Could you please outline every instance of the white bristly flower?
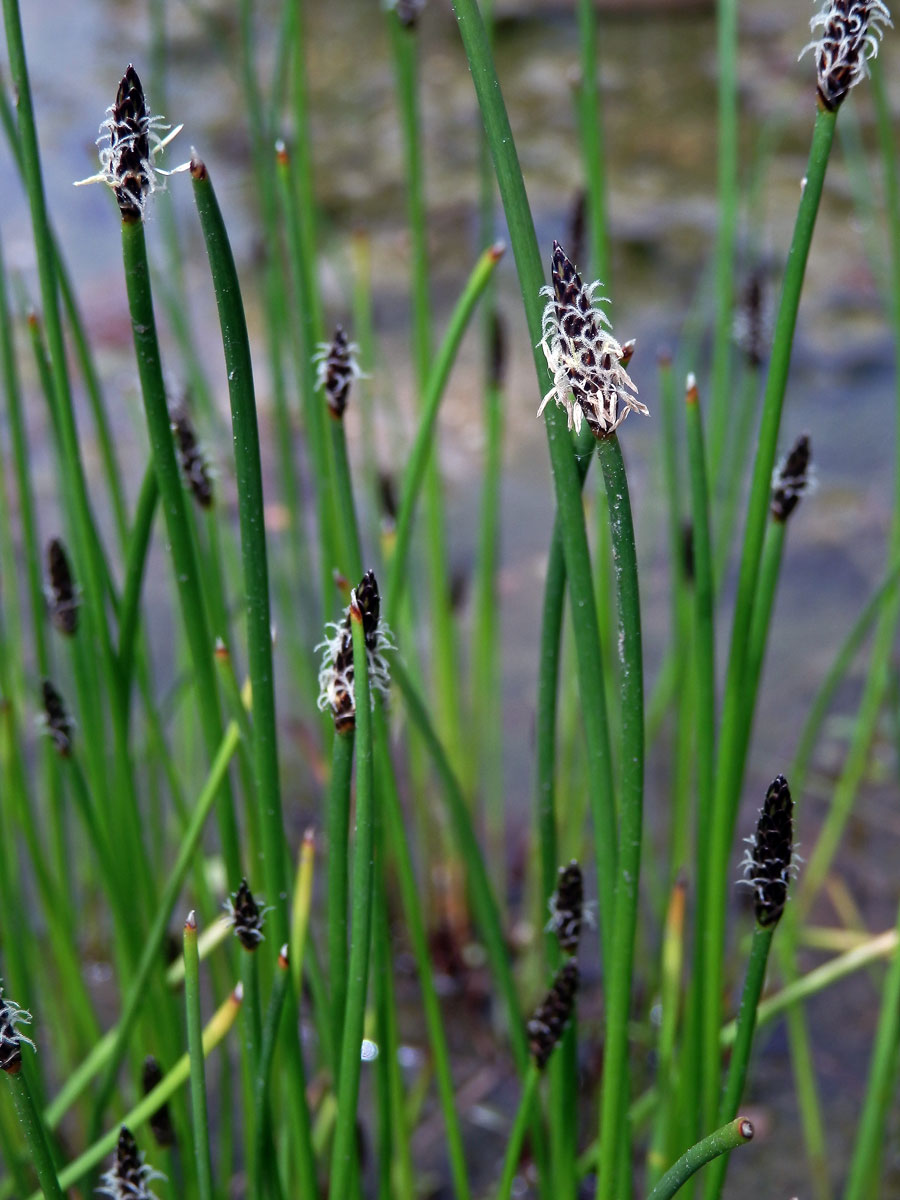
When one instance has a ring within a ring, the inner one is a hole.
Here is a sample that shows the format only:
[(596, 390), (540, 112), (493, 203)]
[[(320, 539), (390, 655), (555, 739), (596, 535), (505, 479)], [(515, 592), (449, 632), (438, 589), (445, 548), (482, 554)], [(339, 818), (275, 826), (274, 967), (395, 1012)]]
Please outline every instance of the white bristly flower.
[(867, 60), (876, 57), (884, 26), (892, 26), (889, 10), (882, 0), (827, 0), (823, 8), (809, 21), (813, 34), (820, 30), (819, 36), (803, 48), (800, 57), (812, 49), (816, 59), (818, 92), (823, 106), (831, 112), (837, 109), (850, 89), (868, 74)]
[(120, 1130), (113, 1166), (101, 1176), (101, 1186), (96, 1189), (97, 1194), (109, 1196), (114, 1200), (156, 1200), (155, 1194), (147, 1186), (152, 1179), (165, 1179), (163, 1175), (146, 1164), (134, 1138), (128, 1128), (123, 1125)]
[(607, 317), (595, 302), (595, 292), (601, 286), (598, 280), (586, 287), (558, 242), (554, 242), (552, 261), (552, 285), (540, 290), (549, 298), (542, 317), (542, 348), (553, 379), (553, 386), (542, 399), (538, 417), (551, 399), (567, 412), (569, 428), (579, 433), (583, 419), (598, 439), (612, 433), (632, 410), (648, 416), (648, 408), (636, 399), (637, 388), (620, 361), (624, 356), (623, 348), (612, 335)]
[(129, 65), (119, 85), (115, 102), (107, 111), (107, 117), (100, 127), (100, 136), (97, 140), (101, 169), (96, 175), (76, 182), (75, 187), (100, 181), (114, 190), (123, 219), (144, 219), (148, 197), (164, 186), (159, 178), (189, 169), (189, 164), (184, 164), (173, 171), (163, 171), (154, 165), (154, 159), (181, 130), (181, 124), (173, 129), (161, 117), (150, 113), (139, 77), (133, 66)]
[[(314, 649), (323, 651), (318, 679), (319, 695), (317, 703), (320, 712), (330, 708), (338, 732), (352, 730), (355, 720), (355, 699), (350, 605), (340, 623), (329, 622), (326, 626), (328, 637)], [(361, 612), (366, 645), (371, 707), (374, 707), (376, 692), (387, 698), (390, 690), (389, 664), (383, 653), (394, 648), (390, 631), (380, 617), (380, 600), (374, 573), (368, 571), (353, 596)]]
[(2, 984), (0, 986), (0, 1069), (10, 1074), (16, 1074), (21, 1068), (21, 1046), (23, 1042), (36, 1051), (34, 1043), (18, 1029), (19, 1025), (32, 1023), (32, 1015), (22, 1008), (14, 1001), (3, 996)]

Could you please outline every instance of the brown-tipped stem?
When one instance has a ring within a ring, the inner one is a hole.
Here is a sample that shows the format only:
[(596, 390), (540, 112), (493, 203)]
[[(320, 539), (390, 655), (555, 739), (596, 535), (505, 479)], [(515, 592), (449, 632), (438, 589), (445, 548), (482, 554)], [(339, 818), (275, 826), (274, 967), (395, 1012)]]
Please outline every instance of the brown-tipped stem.
[(778, 469), (773, 487), (770, 510), (773, 520), (784, 523), (797, 506), (810, 485), (810, 471), (811, 449), (810, 440), (808, 434), (800, 434), (787, 456)]

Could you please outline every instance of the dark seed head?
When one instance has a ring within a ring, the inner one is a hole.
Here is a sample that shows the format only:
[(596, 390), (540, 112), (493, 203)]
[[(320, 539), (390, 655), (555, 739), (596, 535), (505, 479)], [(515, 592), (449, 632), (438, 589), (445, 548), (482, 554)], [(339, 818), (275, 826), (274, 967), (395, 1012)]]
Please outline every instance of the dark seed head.
[(354, 351), (342, 326), (338, 325), (331, 343), (322, 347), (318, 355), (318, 384), (324, 388), (326, 400), (332, 416), (339, 420), (343, 417), (347, 405), (350, 387), (353, 380), (359, 373), (353, 360)]
[(185, 407), (178, 407), (171, 413), (171, 421), (176, 443), (181, 470), (186, 483), (198, 505), (204, 509), (211, 509), (213, 502), (213, 489), (208, 466), (198, 444), (193, 424)]
[(31, 1023), (31, 1014), (21, 1009), (15, 1002), (4, 997), (0, 986), (0, 1069), (10, 1075), (17, 1074), (21, 1068), (21, 1046), (22, 1042), (34, 1047), (34, 1043), (17, 1029), (17, 1025)]
[(246, 950), (254, 951), (264, 936), (262, 932), (264, 911), (259, 908), (245, 879), (243, 879), (236, 893), (232, 897), (230, 907), (232, 922), (236, 936)]
[[(175, 1144), (175, 1133), (168, 1104), (164, 1103), (149, 1118), (150, 1129), (158, 1145), (168, 1147)], [(142, 1091), (146, 1097), (161, 1081), (163, 1077), (163, 1072), (156, 1058), (150, 1055), (145, 1058), (142, 1070)]]
[(767, 927), (776, 923), (781, 917), (786, 901), (793, 847), (792, 798), (785, 776), (778, 775), (768, 789), (757, 827), (745, 864), (745, 874), (754, 891), (754, 903), (756, 919), (761, 926)]
[(778, 471), (773, 490), (770, 509), (773, 520), (784, 523), (797, 506), (804, 493), (808, 490), (811, 453), (810, 441), (808, 435), (802, 434), (797, 439), (783, 464)]
[(143, 201), (151, 187), (148, 169), (150, 158), (150, 115), (142, 85), (133, 65), (129, 65), (119, 85), (110, 123), (110, 145), (116, 168), (115, 176), (117, 181), (114, 191), (123, 219), (140, 219), (143, 214)]
[(559, 869), (557, 887), (551, 901), (551, 926), (556, 933), (560, 948), (569, 954), (576, 954), (581, 931), (583, 916), (583, 881), (581, 868), (576, 860), (572, 860), (569, 864)]
[(48, 598), (51, 619), (55, 628), (65, 636), (72, 636), (77, 632), (79, 603), (68, 557), (64, 545), (60, 539), (54, 537), (47, 546)]
[(558, 1042), (572, 1014), (579, 978), (577, 961), (573, 958), (567, 961), (556, 974), (553, 983), (544, 1000), (528, 1023), (527, 1029), (531, 1054), (540, 1070), (544, 1068)]
[(123, 1125), (120, 1130), (112, 1167), (102, 1177), (102, 1187), (97, 1189), (98, 1193), (107, 1195), (115, 1200), (151, 1200), (152, 1194), (147, 1186), (148, 1180), (159, 1175), (145, 1164), (134, 1137), (128, 1128)]
[(42, 695), (46, 728), (55, 748), (61, 757), (68, 757), (72, 751), (73, 724), (67, 712), (62, 697), (50, 680), (44, 679), (42, 683)]
[(828, 11), (813, 20), (813, 27), (821, 26), (823, 32), (815, 45), (818, 96), (821, 104), (827, 111), (836, 111), (852, 87), (867, 74), (866, 59), (876, 54), (883, 24), (890, 24), (890, 16), (882, 0), (831, 0)]
[(376, 579), (373, 571), (369, 570), (365, 573), (356, 590), (356, 601), (362, 615), (363, 627), (367, 648), (374, 651), (377, 645), (377, 630), (380, 614), (380, 598)]

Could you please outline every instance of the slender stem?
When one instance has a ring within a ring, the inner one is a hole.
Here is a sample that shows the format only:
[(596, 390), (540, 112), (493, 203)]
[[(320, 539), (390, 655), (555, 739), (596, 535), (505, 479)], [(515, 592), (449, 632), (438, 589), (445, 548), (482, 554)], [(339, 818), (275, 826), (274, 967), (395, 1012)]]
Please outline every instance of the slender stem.
[(253, 701), (254, 739), (254, 765), (260, 811), (265, 887), (275, 909), (275, 932), (279, 945), (288, 939), (287, 892), (284, 865), (284, 838), (279, 777), (268, 565), (266, 546), (263, 489), (256, 407), (249, 344), (239, 282), (230, 245), (209, 175), (202, 163), (192, 163), (193, 191), (207, 247), (222, 332), (232, 416), (247, 621), (249, 672)]
[(460, 1116), (456, 1106), (450, 1054), (443, 1023), (424, 917), (396, 781), (389, 755), (386, 722), (379, 710), (376, 714), (376, 775), (379, 804), (382, 810), (405, 918), (418, 974), (436, 1081), (443, 1118), (454, 1191), (457, 1200), (468, 1200), (471, 1196), (460, 1124)]
[(496, 1195), (496, 1200), (510, 1200), (525, 1137), (532, 1119), (532, 1114), (537, 1094), (541, 1073), (536, 1063), (531, 1061), (522, 1086), (522, 1093), (513, 1126), (509, 1134), (501, 1179)]
[(718, 1037), (721, 1018), (725, 928), (730, 854), (743, 760), (742, 746), (748, 700), (745, 681), (750, 626), (756, 594), (758, 569), (766, 523), (771, 478), (803, 279), (835, 127), (835, 113), (817, 112), (806, 177), (786, 267), (768, 375), (746, 524), (735, 605), (718, 754), (710, 840), (710, 874), (707, 911), (704, 982), (702, 1063), (703, 1067), (702, 1113), (709, 1123), (716, 1112), (720, 1073)]
[[(348, 965), (348, 922), (349, 832), (354, 734), (351, 730), (335, 734), (326, 816), (328, 875), (327, 881), (328, 963), (333, 1051), (338, 1057), (341, 1052), (347, 991)], [(337, 1079), (340, 1058), (332, 1065)]]
[(51, 1156), (46, 1131), (34, 1102), (25, 1071), (21, 1069), (14, 1073), (6, 1073), (7, 1085), (12, 1097), (21, 1130), (44, 1197), (48, 1200), (64, 1200), (63, 1194)]
[(578, 0), (577, 11), (581, 73), (578, 90), (579, 129), (586, 180), (587, 202), (591, 252), (594, 274), (609, 283), (610, 263), (607, 235), (607, 207), (603, 125), (597, 76), (598, 41), (597, 34), (597, 10), (593, 0)]
[(613, 936), (606, 983), (606, 1041), (601, 1106), (601, 1167), (597, 1191), (598, 1200), (614, 1200), (627, 1185), (624, 1179), (617, 1191), (615, 1167), (621, 1142), (631, 1136), (625, 1118), (628, 1065), (628, 1029), (638, 904), (642, 837), (644, 748), (642, 638), (636, 552), (627, 479), (617, 435), (598, 440), (597, 452), (603, 472), (608, 504), (619, 613), (620, 697), (622, 716), (622, 764), (618, 872), (616, 882)]
[(254, 1111), (253, 1120), (254, 1138), (251, 1168), (252, 1188), (251, 1194), (263, 1196), (263, 1171), (265, 1164), (265, 1143), (269, 1119), (268, 1108), (268, 1090), (279, 1030), (286, 997), (291, 985), (291, 976), (287, 959), (282, 952), (279, 956), (276, 976), (266, 1013), (254, 1083)]
[(692, 1147), (670, 1168), (649, 1194), (647, 1200), (670, 1200), (689, 1179), (706, 1164), (718, 1156), (727, 1153), (751, 1140), (754, 1128), (746, 1118), (739, 1117), (712, 1133)]
[[(763, 927), (756, 923), (738, 1017), (736, 1038), (731, 1057), (726, 1085), (719, 1112), (719, 1119), (724, 1122), (737, 1113), (742, 1098), (747, 1075), (760, 998), (764, 984), (769, 951), (776, 926)], [(727, 1153), (720, 1156), (707, 1173), (705, 1195), (708, 1200), (717, 1200), (723, 1189), (729, 1158)]]
[(126, 696), (128, 695), (134, 660), (135, 644), (139, 622), (141, 593), (154, 516), (156, 512), (159, 492), (155, 469), (152, 463), (145, 473), (127, 546), (124, 580), (119, 617), (119, 636), (118, 649), (120, 669)]
[(193, 911), (188, 917), (184, 926), (185, 1001), (190, 1067), (193, 1144), (199, 1194), (202, 1200), (212, 1200), (213, 1190), (203, 1048), (196, 919)]
[(351, 940), (347, 999), (341, 1050), (338, 1090), (338, 1112), (332, 1152), (329, 1195), (334, 1200), (345, 1200), (355, 1168), (356, 1117), (361, 1063), (360, 1055), (368, 981), (373, 884), (373, 814), (372, 726), (366, 646), (360, 610), (351, 602), (356, 730), (356, 834), (353, 859)]
[[(614, 791), (604, 689), (604, 673), (579, 477), (563, 412), (551, 403), (544, 411), (569, 588), (572, 619), (576, 642), (579, 685), (589, 764), (589, 786), (594, 811), (614, 811)], [(540, 345), (542, 306), (540, 292), (544, 279), (536, 237), (514, 141), (485, 30), (475, 0), (456, 0), (454, 7), (473, 78), (507, 220), (526, 313), (540, 394), (546, 393), (551, 383)], [(610, 848), (599, 835), (596, 840), (599, 852), (615, 855), (615, 842)], [(602, 877), (608, 862), (598, 854), (598, 871)]]
[[(213, 662), (213, 643), (209, 633), (199, 568), (187, 516), (185, 497), (173, 443), (155, 323), (143, 224), (142, 220), (123, 220), (121, 229), (124, 264), (133, 335), (153, 460), (174, 568), (183, 621), (197, 683), (199, 712), (207, 753), (214, 754), (222, 737), (222, 726)], [(220, 834), (229, 878), (241, 877), (237, 827), (231, 792), (226, 779), (218, 811)]]

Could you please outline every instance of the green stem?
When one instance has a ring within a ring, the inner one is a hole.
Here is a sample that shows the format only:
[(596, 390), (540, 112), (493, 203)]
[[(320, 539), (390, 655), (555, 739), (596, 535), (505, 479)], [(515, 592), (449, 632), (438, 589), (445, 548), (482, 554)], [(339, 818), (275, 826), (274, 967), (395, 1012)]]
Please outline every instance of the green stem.
[(647, 1200), (670, 1200), (691, 1177), (706, 1164), (720, 1155), (726, 1154), (749, 1141), (753, 1135), (753, 1128), (746, 1118), (740, 1117), (712, 1133), (692, 1147), (670, 1168), (649, 1194)]
[(25, 1070), (20, 1069), (15, 1073), (6, 1072), (6, 1076), (21, 1130), (44, 1197), (48, 1200), (64, 1200), (63, 1194), (51, 1156), (46, 1132), (32, 1097)]
[(152, 463), (146, 471), (139, 495), (134, 518), (127, 545), (124, 579), (119, 617), (119, 636), (118, 649), (120, 669), (126, 696), (129, 695), (140, 612), (140, 601), (145, 568), (159, 492), (155, 469)]
[[(184, 626), (197, 684), (199, 713), (208, 755), (214, 754), (222, 738), (222, 727), (213, 662), (213, 644), (209, 633), (199, 569), (186, 511), (186, 501), (174, 448), (154, 316), (143, 224), (142, 220), (123, 220), (121, 230), (128, 300), (150, 444), (173, 563)], [(223, 853), (229, 878), (241, 877), (237, 826), (230, 787), (225, 780), (218, 814)]]
[(213, 1190), (208, 1121), (200, 1000), (199, 967), (196, 918), (192, 911), (184, 924), (183, 952), (185, 968), (185, 997), (187, 1034), (190, 1060), (191, 1100), (193, 1145), (197, 1174), (198, 1190), (201, 1200), (212, 1200)]
[(360, 1057), (368, 982), (373, 885), (373, 817), (372, 726), (366, 645), (360, 610), (351, 603), (356, 731), (356, 833), (353, 862), (352, 891), (352, 920), (348, 986), (337, 1095), (338, 1111), (332, 1152), (329, 1195), (334, 1200), (343, 1200), (348, 1195), (357, 1160), (355, 1149), (357, 1110), (361, 1062)]
[[(341, 1052), (347, 991), (349, 840), (349, 831), (354, 734), (352, 730), (335, 734), (333, 745), (332, 767), (326, 814), (326, 832), (328, 851), (328, 911), (328, 965), (333, 1049), (337, 1056)], [(339, 1058), (333, 1065), (336, 1079), (339, 1068)]]
[(536, 1063), (531, 1061), (524, 1079), (521, 1098), (512, 1129), (508, 1138), (501, 1181), (496, 1194), (496, 1200), (510, 1200), (525, 1137), (531, 1123), (541, 1073)]
[(579, 123), (582, 156), (585, 169), (591, 252), (594, 274), (609, 283), (610, 264), (607, 237), (606, 188), (603, 125), (597, 76), (598, 41), (597, 34), (597, 10), (593, 0), (577, 0), (577, 13), (581, 74), (578, 91)]
[[(724, 1095), (720, 1104), (719, 1119), (724, 1122), (737, 1114), (743, 1093), (747, 1075), (760, 998), (764, 984), (769, 951), (776, 926), (763, 927), (756, 923), (739, 1012), (735, 1042), (732, 1052)], [(727, 1153), (720, 1156), (707, 1173), (705, 1196), (708, 1200), (717, 1200), (723, 1189), (729, 1158)]]
[(601, 1106), (601, 1167), (597, 1191), (598, 1200), (611, 1200), (625, 1193), (626, 1181), (622, 1180), (617, 1191), (615, 1163), (619, 1161), (620, 1144), (631, 1136), (627, 1120), (628, 1028), (637, 919), (642, 835), (644, 754), (642, 638), (636, 552), (627, 479), (618, 439), (615, 434), (598, 441), (597, 453), (603, 472), (608, 504), (619, 613), (620, 695), (622, 718), (622, 763), (618, 871), (616, 883), (612, 945), (606, 976), (606, 1034)]
[(710, 874), (707, 910), (704, 981), (702, 1062), (703, 1066), (702, 1112), (709, 1123), (717, 1109), (720, 1072), (718, 1041), (721, 1018), (725, 928), (731, 848), (743, 760), (742, 746), (748, 700), (745, 678), (751, 620), (756, 596), (758, 570), (767, 518), (770, 487), (802, 285), (835, 127), (835, 113), (817, 112), (806, 177), (785, 272), (768, 375), (750, 497), (736, 597), (719, 744), (710, 839)]
[(232, 416), (246, 606), (249, 673), (253, 699), (254, 760), (263, 848), (263, 865), (266, 890), (275, 907), (275, 934), (279, 945), (288, 939), (287, 890), (284, 866), (284, 839), (279, 778), (271, 623), (261, 463), (250, 350), (238, 278), (228, 238), (209, 175), (201, 162), (192, 163), (193, 190), (211, 267), (223, 339)]
[[(569, 588), (572, 620), (576, 643), (579, 686), (589, 762), (589, 786), (594, 812), (614, 812), (614, 793), (604, 690), (604, 673), (579, 477), (563, 412), (551, 403), (544, 411)], [(525, 308), (540, 394), (546, 393), (551, 383), (540, 344), (541, 332), (543, 272), (535, 232), (514, 141), (485, 30), (475, 0), (456, 0), (454, 7), (473, 78), (507, 220)], [(602, 878), (617, 849), (598, 834), (598, 872)], [(605, 830), (614, 821), (607, 816), (597, 827)], [(608, 905), (610, 892), (601, 892), (601, 900)]]

